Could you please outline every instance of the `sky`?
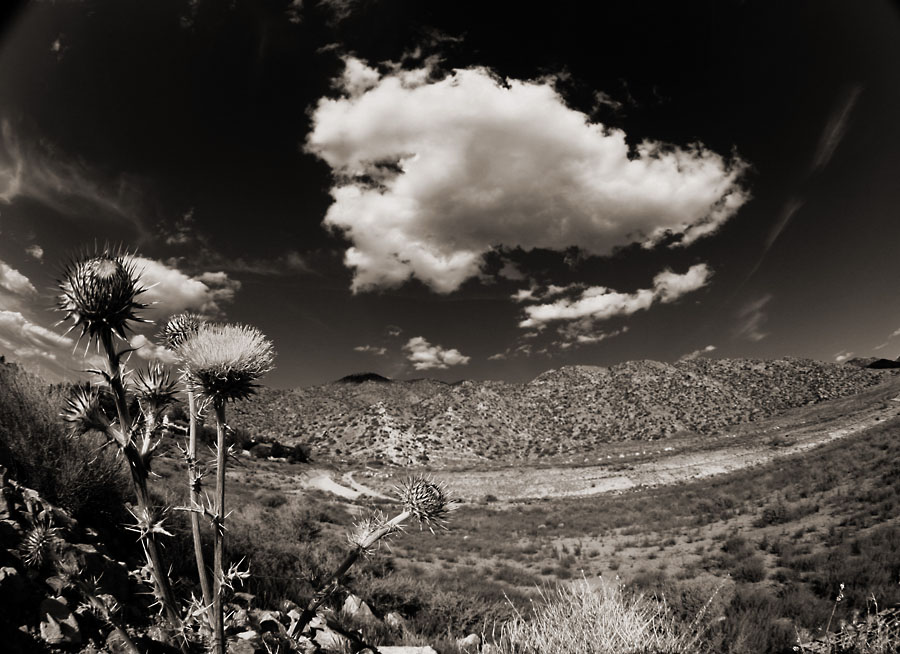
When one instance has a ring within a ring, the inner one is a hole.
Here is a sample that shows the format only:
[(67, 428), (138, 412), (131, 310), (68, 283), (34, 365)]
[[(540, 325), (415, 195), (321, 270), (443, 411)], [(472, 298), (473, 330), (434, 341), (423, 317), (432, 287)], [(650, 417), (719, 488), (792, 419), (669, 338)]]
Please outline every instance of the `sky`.
[(98, 242), (128, 247), (146, 287), (150, 323), (130, 336), (135, 365), (172, 358), (156, 336), (168, 316), (187, 309), (217, 320), (253, 324), (273, 340), (278, 356), (266, 383), (278, 387), (308, 386), (366, 370), (397, 378), (528, 380), (548, 369), (574, 364), (609, 365), (640, 358), (671, 362), (692, 357), (806, 357), (828, 361), (900, 355), (900, 120), (900, 4), (886, 0), (835, 1), (555, 2), (541, 9), (510, 2), (429, 2), (374, 0), (68, 0), (19, 3), (3, 10), (0, 38), (0, 353), (51, 380), (81, 378), (85, 353), (54, 312), (55, 282), (66, 259)]

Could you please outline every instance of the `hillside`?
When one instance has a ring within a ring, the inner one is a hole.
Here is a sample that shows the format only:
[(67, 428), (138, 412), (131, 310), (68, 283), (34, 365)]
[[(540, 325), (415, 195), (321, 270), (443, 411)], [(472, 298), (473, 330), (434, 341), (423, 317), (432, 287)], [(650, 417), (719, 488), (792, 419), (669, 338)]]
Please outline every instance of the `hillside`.
[(516, 384), (492, 381), (465, 381), (451, 385), (432, 380), (392, 381), (372, 378), (292, 390), (261, 389), (258, 399), (235, 407), (233, 424), (265, 437), (309, 443), (316, 458), (429, 465), (475, 462), (512, 462), (565, 457), (592, 452), (605, 443), (632, 440), (646, 441), (687, 434), (715, 434), (735, 425), (779, 414), (787, 409), (852, 395), (895, 376), (897, 371), (868, 369), (801, 359), (787, 358), (769, 361), (746, 359), (698, 359), (669, 364), (652, 361), (631, 361), (610, 367), (574, 366), (547, 371), (528, 383)]

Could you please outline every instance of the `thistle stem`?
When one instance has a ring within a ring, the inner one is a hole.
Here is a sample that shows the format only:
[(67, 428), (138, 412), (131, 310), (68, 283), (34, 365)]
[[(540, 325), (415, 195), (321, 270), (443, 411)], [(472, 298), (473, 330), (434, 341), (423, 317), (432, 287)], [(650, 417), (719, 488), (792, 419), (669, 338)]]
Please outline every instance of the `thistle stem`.
[[(134, 444), (133, 435), (133, 428), (127, 404), (127, 398), (122, 378), (119, 357), (114, 348), (111, 331), (106, 330), (101, 333), (101, 341), (107, 357), (109, 381), (117, 411), (124, 446), (120, 443), (122, 451), (128, 461), (137, 503), (147, 517), (152, 514), (152, 505), (147, 485), (148, 471), (143, 459)], [(181, 623), (175, 600), (168, 577), (165, 573), (155, 533), (150, 532), (142, 535), (145, 552), (151, 565), (151, 570), (156, 588), (167, 619), (173, 629), (179, 630)]]
[(216, 400), (214, 404), (216, 418), (217, 438), (217, 450), (216, 487), (215, 510), (217, 522), (214, 532), (214, 602), (213, 611), (215, 620), (214, 627), (214, 651), (218, 654), (225, 654), (224, 621), (223, 607), (224, 559), (225, 486), (226, 449), (225, 440), (225, 408), (224, 401)]
[(289, 633), (290, 637), (297, 637), (312, 619), (318, 609), (334, 592), (349, 570), (359, 558), (381, 539), (393, 532), (412, 514), (408, 511), (403, 511), (380, 527), (370, 533), (364, 541), (358, 544), (349, 551), (340, 565), (330, 576), (307, 606)]
[[(197, 468), (197, 418), (196, 399), (193, 391), (188, 391), (189, 417), (188, 472), (190, 506), (195, 508), (199, 503), (199, 472)], [(201, 540), (200, 523), (200, 514), (191, 510), (190, 515), (195, 557), (204, 605), (207, 610), (208, 619), (211, 629), (215, 622), (213, 608), (212, 592), (205, 563)]]

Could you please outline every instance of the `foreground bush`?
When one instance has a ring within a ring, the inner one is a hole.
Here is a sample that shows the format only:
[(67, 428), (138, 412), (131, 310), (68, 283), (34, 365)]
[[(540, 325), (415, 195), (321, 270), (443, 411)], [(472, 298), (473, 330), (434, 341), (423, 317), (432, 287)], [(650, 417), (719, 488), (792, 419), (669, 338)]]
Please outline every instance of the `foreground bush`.
[(542, 593), (542, 602), (536, 604), (531, 615), (519, 615), (501, 626), (497, 643), (502, 654), (686, 654), (704, 651), (702, 640), (705, 625), (703, 609), (689, 625), (678, 621), (664, 603), (641, 595), (630, 595), (619, 585), (603, 583), (595, 590), (585, 581), (571, 586), (561, 586), (553, 593)]

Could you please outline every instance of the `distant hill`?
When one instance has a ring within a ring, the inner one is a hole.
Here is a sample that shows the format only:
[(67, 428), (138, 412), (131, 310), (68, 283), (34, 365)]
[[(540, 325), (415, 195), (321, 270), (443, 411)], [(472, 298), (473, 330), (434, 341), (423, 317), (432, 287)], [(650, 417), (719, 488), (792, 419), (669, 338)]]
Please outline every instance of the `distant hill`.
[(493, 381), (465, 381), (451, 385), (433, 380), (393, 381), (371, 373), (351, 376), (333, 384), (288, 390), (262, 388), (256, 399), (233, 406), (231, 423), (261, 435), (309, 443), (316, 458), (431, 464), (485, 460), (514, 462), (595, 451), (608, 441), (665, 439), (679, 433), (717, 433), (732, 425), (775, 415), (791, 408), (858, 393), (897, 374), (894, 370), (879, 370), (793, 358), (770, 360), (703, 358), (669, 364), (652, 361), (630, 361), (610, 367), (574, 366), (547, 371), (528, 383), (516, 384)]
[(856, 366), (860, 368), (877, 369), (889, 369), (900, 368), (900, 358), (895, 360), (874, 357), (860, 358), (858, 357), (847, 360), (844, 364)]
[(387, 383), (392, 381), (388, 378), (373, 372), (366, 372), (364, 373), (358, 373), (345, 376), (338, 380), (336, 383), (353, 383), (357, 384), (366, 382)]

